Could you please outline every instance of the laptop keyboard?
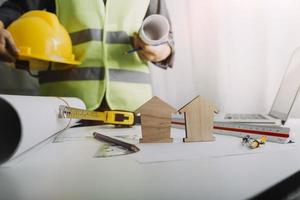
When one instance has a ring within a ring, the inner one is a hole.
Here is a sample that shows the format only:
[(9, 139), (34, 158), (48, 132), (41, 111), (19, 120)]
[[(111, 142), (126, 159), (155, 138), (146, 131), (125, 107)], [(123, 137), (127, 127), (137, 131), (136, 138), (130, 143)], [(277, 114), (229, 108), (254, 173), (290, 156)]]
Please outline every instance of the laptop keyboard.
[(243, 120), (252, 120), (267, 119), (267, 118), (260, 114), (226, 114), (225, 117), (225, 119)]

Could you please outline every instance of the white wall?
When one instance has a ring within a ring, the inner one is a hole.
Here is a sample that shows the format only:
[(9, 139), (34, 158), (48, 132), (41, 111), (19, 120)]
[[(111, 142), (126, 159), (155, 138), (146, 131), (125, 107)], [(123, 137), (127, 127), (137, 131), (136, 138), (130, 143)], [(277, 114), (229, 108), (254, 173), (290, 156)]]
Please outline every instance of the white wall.
[[(210, 0), (189, 0), (185, 1), (179, 0), (167, 0), (167, 2), (172, 19), (175, 32), (176, 48), (176, 61), (174, 69), (162, 73), (156, 69), (154, 73), (155, 93), (175, 106), (181, 105), (189, 99), (198, 94), (214, 101), (223, 112), (268, 112), (290, 57), (294, 49), (300, 45), (300, 1), (292, 0)], [(293, 112), (300, 116), (300, 97)]]
[(172, 21), (173, 29), (175, 33), (174, 37), (175, 43), (176, 61), (173, 69), (163, 70), (156, 67), (152, 67), (152, 75), (154, 91), (154, 94), (158, 96), (172, 105), (176, 107), (181, 107), (183, 105), (197, 94), (195, 85), (192, 73), (193, 73), (191, 51), (191, 43), (189, 31), (189, 21), (186, 15), (186, 11), (188, 10), (186, 2), (181, 0), (175, 1), (171, 0), (167, 2)]

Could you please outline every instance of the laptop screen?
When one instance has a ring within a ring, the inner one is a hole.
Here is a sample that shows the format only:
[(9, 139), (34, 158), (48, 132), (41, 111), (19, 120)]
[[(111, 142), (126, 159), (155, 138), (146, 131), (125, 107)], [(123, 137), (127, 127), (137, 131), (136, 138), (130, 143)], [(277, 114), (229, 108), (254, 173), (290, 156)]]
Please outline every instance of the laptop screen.
[(280, 119), (284, 122), (286, 121), (292, 108), (297, 96), (299, 92), (300, 84), (300, 48), (296, 49), (291, 58), (287, 69), (282, 81), (276, 97), (273, 103), (273, 105), (269, 114), (273, 117)]

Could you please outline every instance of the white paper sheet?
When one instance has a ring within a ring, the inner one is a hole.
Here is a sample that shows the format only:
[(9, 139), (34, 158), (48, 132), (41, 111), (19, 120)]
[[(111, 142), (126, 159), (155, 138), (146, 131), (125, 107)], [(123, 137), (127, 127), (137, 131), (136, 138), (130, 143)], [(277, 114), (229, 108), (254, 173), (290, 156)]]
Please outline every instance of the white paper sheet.
[(294, 151), (297, 144), (280, 144), (271, 142), (267, 142), (266, 145), (256, 149), (250, 149), (246, 146), (242, 146), (242, 139), (235, 137), (215, 134), (216, 140), (212, 142), (199, 142), (183, 143), (182, 140), (185, 136), (185, 130), (183, 129), (171, 128), (171, 136), (173, 139), (173, 143), (157, 143), (139, 144), (139, 139), (141, 136), (141, 126), (135, 126), (131, 128), (119, 129), (114, 128), (111, 126), (96, 126), (94, 127), (86, 127), (70, 129), (67, 131), (60, 134), (56, 137), (56, 142), (74, 142), (79, 140), (84, 141), (89, 141), (92, 137), (92, 133), (96, 131), (106, 135), (112, 136), (123, 139), (127, 142), (137, 145), (140, 149), (140, 151), (129, 156), (134, 160), (142, 164), (148, 164), (160, 162), (167, 162), (184, 160), (203, 159), (211, 159), (232, 156), (240, 156), (261, 153), (272, 153), (282, 151)]
[(85, 109), (85, 104), (80, 99), (74, 98), (46, 97), (20, 96), (12, 95), (0, 95), (0, 125), (1, 129), (0, 136), (0, 163), (16, 157), (38, 144), (44, 141), (48, 138), (66, 129), (77, 122), (79, 120), (62, 119), (58, 118), (59, 110), (59, 105), (64, 105), (78, 108)]

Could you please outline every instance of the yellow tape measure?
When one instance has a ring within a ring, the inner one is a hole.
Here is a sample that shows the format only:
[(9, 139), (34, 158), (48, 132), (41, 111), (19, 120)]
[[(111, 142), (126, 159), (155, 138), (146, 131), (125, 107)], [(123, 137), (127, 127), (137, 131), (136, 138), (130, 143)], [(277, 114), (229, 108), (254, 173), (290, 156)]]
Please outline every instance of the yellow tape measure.
[(59, 118), (81, 119), (86, 120), (90, 120), (101, 121), (106, 124), (123, 125), (127, 125), (131, 126), (135, 124), (135, 116), (133, 112), (123, 111), (106, 111), (102, 112), (96, 111), (91, 111), (74, 108), (62, 105), (59, 108)]

